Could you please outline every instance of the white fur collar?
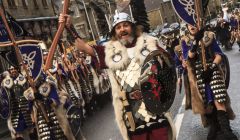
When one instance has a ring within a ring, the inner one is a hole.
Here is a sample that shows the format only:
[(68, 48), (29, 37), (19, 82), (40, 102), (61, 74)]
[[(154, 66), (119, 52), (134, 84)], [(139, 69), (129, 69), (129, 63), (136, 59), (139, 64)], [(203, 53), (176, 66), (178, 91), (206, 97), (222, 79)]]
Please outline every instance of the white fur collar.
[[(116, 70), (123, 70), (129, 65), (130, 61), (130, 59), (127, 52), (127, 48), (124, 46), (118, 41), (108, 41), (110, 42), (106, 43), (105, 54), (106, 55), (105, 60), (107, 66), (111, 69), (115, 71)], [(158, 49), (157, 46), (161, 46), (159, 44), (159, 40), (156, 38), (151, 36), (144, 33), (139, 37), (138, 36), (137, 40), (136, 44), (134, 48), (135, 49), (134, 52), (135, 52), (134, 56), (138, 63), (141, 65), (148, 54), (153, 51)], [(114, 61), (113, 57), (117, 57), (117, 59), (115, 59), (120, 61)]]
[(20, 84), (18, 85), (23, 86), (27, 81), (25, 77), (23, 75), (19, 74), (19, 75), (16, 79), (15, 81), (14, 79), (14, 82)]
[(28, 81), (26, 79), (23, 75), (19, 74), (19, 76), (14, 80), (12, 79), (9, 74), (7, 74), (2, 83), (2, 86), (8, 88), (6, 89), (10, 89), (13, 85), (14, 83), (19, 85), (22, 86)]
[(2, 86), (8, 89), (10, 89), (13, 85), (13, 79), (8, 75), (7, 75), (2, 82)]

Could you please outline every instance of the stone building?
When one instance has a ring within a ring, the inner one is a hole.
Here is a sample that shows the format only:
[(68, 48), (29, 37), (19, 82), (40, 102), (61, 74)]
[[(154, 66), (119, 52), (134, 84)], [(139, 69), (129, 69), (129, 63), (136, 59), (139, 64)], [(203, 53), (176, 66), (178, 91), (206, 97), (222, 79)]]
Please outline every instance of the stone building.
[(177, 22), (178, 20), (178, 18), (173, 8), (170, 0), (145, 0), (146, 9), (147, 11), (150, 22), (150, 25), (152, 29), (156, 28), (159, 25), (161, 25), (165, 23), (170, 23)]
[[(9, 12), (32, 36), (36, 39), (40, 39), (45, 41), (50, 45), (55, 33), (57, 29), (58, 21), (58, 16), (61, 11), (62, 5), (62, 0), (3, 0), (3, 5), (5, 10)], [(109, 12), (107, 7), (111, 6), (111, 10), (115, 8), (115, 0), (70, 0), (70, 5), (69, 7), (70, 13), (68, 14), (72, 15), (72, 19), (73, 23), (77, 30), (77, 31), (82, 38), (86, 40), (93, 40), (98, 38), (106, 27), (102, 27), (103, 25), (107, 25), (105, 20), (104, 15)], [(99, 8), (103, 13), (103, 17), (99, 15)]]
[(51, 43), (51, 40), (53, 37), (56, 31), (58, 22), (57, 19), (56, 12), (54, 7), (54, 3), (52, 3), (52, 0), (40, 0), (42, 1), (36, 0), (3, 0), (3, 5), (5, 10), (11, 14), (22, 26), (25, 30), (29, 32), (34, 38), (35, 39), (40, 39), (45, 41), (48, 46), (48, 48)]

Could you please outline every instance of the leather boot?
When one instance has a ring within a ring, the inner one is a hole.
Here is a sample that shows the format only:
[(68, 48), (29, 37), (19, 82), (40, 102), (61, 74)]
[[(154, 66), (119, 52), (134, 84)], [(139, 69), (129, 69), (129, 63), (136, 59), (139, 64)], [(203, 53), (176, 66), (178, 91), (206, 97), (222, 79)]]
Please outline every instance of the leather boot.
[(217, 140), (238, 140), (238, 139), (234, 133), (233, 133), (231, 129), (229, 120), (227, 112), (222, 110), (218, 110), (217, 113), (217, 119), (221, 129), (221, 134), (220, 132), (217, 136)]
[(210, 127), (209, 130), (207, 137), (207, 140), (216, 140), (217, 133), (220, 131), (220, 127), (218, 121), (217, 122), (217, 117), (216, 112), (212, 112), (211, 114), (207, 115), (207, 118), (209, 122)]
[(32, 133), (29, 133), (29, 136), (30, 140), (38, 140), (38, 137), (37, 132), (35, 127)]

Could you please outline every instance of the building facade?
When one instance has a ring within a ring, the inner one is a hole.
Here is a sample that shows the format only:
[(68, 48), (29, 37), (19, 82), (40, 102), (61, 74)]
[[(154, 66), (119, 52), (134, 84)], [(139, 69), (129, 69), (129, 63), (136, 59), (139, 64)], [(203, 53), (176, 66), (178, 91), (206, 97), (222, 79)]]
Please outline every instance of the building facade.
[[(62, 0), (3, 0), (3, 5), (4, 9), (10, 13), (32, 36), (36, 39), (44, 40), (48, 46), (50, 45), (58, 26), (58, 16), (61, 12), (62, 6)], [(80, 36), (81, 37), (86, 40), (92, 40), (97, 39), (101, 35), (103, 31), (102, 32), (103, 27), (97, 27), (103, 22), (105, 26), (104, 19), (105, 21), (104, 15), (107, 11), (109, 6), (113, 9), (117, 7), (114, 0), (70, 0), (70, 4), (69, 8), (70, 12), (69, 14), (72, 15), (72, 20), (75, 27)], [(103, 12), (103, 17), (98, 16), (99, 12), (96, 8), (96, 6), (100, 8)]]
[(3, 0), (3, 5), (4, 9), (12, 15), (22, 26), (34, 39), (44, 40), (48, 46), (47, 46), (48, 48), (51, 43), (51, 41), (57, 29), (57, 25), (58, 23), (55, 9), (54, 4), (51, 0), (40, 0), (42, 1), (36, 0)]

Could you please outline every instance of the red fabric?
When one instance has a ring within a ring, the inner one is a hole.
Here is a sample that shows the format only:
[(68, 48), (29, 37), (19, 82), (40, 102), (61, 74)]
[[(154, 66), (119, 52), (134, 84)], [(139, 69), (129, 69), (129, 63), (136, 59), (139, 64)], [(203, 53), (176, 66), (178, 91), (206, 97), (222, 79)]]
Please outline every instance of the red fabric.
[(93, 46), (93, 47), (95, 50), (99, 58), (99, 61), (101, 62), (98, 62), (100, 67), (100, 69), (107, 69), (108, 68), (105, 62), (105, 46)]
[(148, 132), (138, 135), (134, 135), (130, 137), (130, 140), (168, 140), (168, 128), (157, 128), (159, 129), (154, 129), (150, 132)]

